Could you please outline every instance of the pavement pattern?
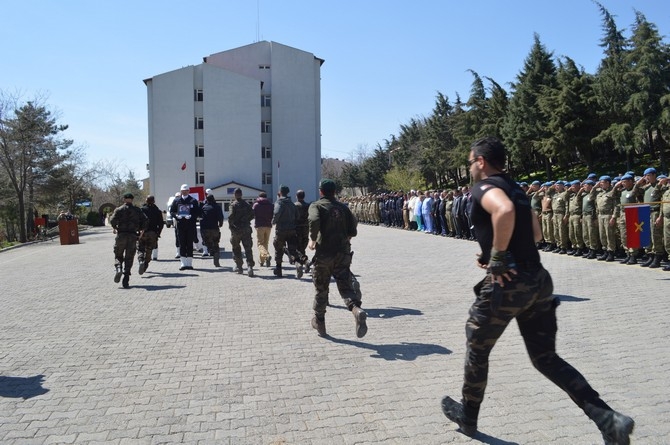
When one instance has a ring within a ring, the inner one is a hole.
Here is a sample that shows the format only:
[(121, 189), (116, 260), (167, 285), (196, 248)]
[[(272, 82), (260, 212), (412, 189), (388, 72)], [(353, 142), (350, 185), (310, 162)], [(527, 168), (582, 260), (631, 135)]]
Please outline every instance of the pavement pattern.
[[(60, 245), (58, 239), (0, 251), (0, 443), (5, 444), (374, 444), (602, 444), (597, 428), (570, 399), (531, 366), (515, 323), (510, 325), (491, 355), (489, 384), (479, 420), (479, 434), (474, 440), (463, 435), (441, 414), (440, 401), (446, 393), (459, 400), (465, 347), (464, 325), (473, 296), (472, 287), (484, 273), (475, 265), (476, 243), (387, 228), (360, 225), (354, 244), (353, 270), (360, 282), (370, 331), (362, 340), (355, 337), (353, 316), (344, 307), (333, 283), (326, 321), (329, 337), (320, 339), (310, 325), (313, 286), (308, 273), (300, 280), (286, 262), (283, 279), (274, 277), (270, 268), (256, 267), (256, 277), (234, 274), (227, 228), (224, 223), (221, 268), (214, 268), (211, 258), (194, 258), (195, 270), (180, 272), (174, 256), (174, 232), (167, 228), (159, 242), (159, 261), (153, 261), (145, 274), (139, 277), (135, 263), (129, 290), (114, 282), (112, 228), (102, 227), (81, 231), (78, 245)], [(558, 353), (584, 374), (605, 401), (636, 420), (633, 444), (670, 444), (670, 272), (542, 253), (543, 263), (553, 276), (556, 295), (560, 295)]]

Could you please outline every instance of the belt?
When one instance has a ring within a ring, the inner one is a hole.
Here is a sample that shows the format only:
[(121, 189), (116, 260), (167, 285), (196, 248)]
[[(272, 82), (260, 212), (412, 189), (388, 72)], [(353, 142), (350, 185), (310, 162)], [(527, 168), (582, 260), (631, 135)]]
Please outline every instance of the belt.
[(543, 211), (542, 214), (549, 214), (553, 213), (553, 211)]
[(566, 213), (562, 211), (555, 211), (552, 213), (559, 215), (563, 215)]
[(582, 214), (580, 213), (570, 213), (570, 216), (582, 216)]

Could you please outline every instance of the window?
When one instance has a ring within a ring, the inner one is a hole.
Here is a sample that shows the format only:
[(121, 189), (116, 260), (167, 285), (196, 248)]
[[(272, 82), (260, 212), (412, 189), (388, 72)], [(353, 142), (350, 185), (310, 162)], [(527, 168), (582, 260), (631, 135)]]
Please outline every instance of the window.
[(201, 89), (195, 89), (194, 92), (194, 101), (198, 102), (202, 102), (203, 100), (203, 90)]
[(204, 119), (201, 117), (195, 117), (195, 129), (204, 129)]
[(268, 70), (270, 69), (270, 65), (259, 65), (259, 69), (262, 70)]
[(263, 173), (262, 180), (262, 184), (265, 185), (271, 185), (272, 183), (272, 174), (270, 173)]
[(205, 173), (203, 172), (196, 172), (195, 180), (196, 184), (204, 184), (205, 180)]
[(204, 157), (204, 146), (202, 145), (195, 145), (195, 157)]
[(262, 95), (261, 98), (261, 106), (264, 107), (270, 107), (271, 105), (271, 96), (269, 95)]
[(270, 159), (272, 156), (272, 151), (271, 147), (267, 147), (266, 146), (262, 147), (262, 159)]
[(271, 122), (269, 121), (263, 121), (261, 124), (261, 132), (264, 133), (271, 133)]

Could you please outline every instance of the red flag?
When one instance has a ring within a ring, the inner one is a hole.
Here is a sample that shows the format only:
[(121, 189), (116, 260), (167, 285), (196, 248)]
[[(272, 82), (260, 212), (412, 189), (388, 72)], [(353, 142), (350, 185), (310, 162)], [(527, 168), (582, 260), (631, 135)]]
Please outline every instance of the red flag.
[(186, 162), (184, 162), (181, 167), (181, 169), (182, 171), (186, 169), (187, 165), (186, 166)]
[(639, 248), (651, 245), (651, 230), (650, 209), (650, 205), (638, 205), (636, 206), (628, 206), (624, 207), (626, 224), (627, 247), (632, 248)]

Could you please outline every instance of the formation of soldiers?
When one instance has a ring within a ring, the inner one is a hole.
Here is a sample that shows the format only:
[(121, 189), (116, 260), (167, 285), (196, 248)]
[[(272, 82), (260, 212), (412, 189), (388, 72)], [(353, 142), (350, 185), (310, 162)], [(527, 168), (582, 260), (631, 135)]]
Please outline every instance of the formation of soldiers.
[[(537, 246), (544, 251), (609, 262), (618, 260), (623, 264), (670, 270), (670, 186), (668, 177), (650, 166), (639, 177), (632, 171), (616, 176), (589, 174), (585, 180), (559, 181), (519, 183), (528, 195), (541, 227), (544, 239)], [(470, 192), (468, 186), (453, 190), (396, 192), (354, 197), (344, 199), (360, 222), (470, 240), (475, 240), (476, 236), (469, 218)], [(645, 204), (650, 207), (650, 219), (639, 224), (638, 229), (650, 231), (651, 242), (648, 246), (630, 247), (627, 238), (626, 206)]]

